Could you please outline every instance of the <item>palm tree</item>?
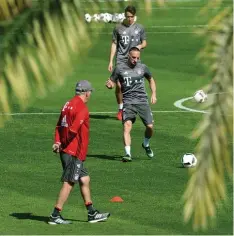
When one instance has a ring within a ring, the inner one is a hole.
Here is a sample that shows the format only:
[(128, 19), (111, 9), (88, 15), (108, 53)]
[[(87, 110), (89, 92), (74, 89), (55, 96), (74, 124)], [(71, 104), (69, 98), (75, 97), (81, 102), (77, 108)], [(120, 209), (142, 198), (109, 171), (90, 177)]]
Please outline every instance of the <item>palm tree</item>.
[(216, 215), (216, 207), (227, 197), (225, 184), (226, 178), (226, 173), (232, 178), (232, 162), (231, 157), (232, 149), (230, 143), (233, 136), (232, 130), (233, 124), (233, 68), (233, 11), (232, 6), (223, 6), (224, 1), (218, 0), (210, 2), (201, 12), (207, 12), (211, 8), (217, 7), (217, 14), (208, 22), (208, 27), (197, 32), (206, 39), (206, 44), (199, 54), (201, 60), (207, 66), (208, 74), (212, 79), (209, 85), (205, 88), (209, 94), (215, 93), (215, 96), (210, 96), (211, 104), (208, 105), (209, 113), (205, 115), (199, 125), (194, 131), (192, 137), (200, 140), (199, 141), (196, 148), (196, 155), (198, 159), (198, 166), (190, 172), (191, 175), (184, 196), (185, 203), (184, 212), (184, 218), (187, 223), (193, 216), (193, 229), (201, 228), (206, 229), (208, 225), (208, 221), (214, 219)]
[[(85, 9), (89, 9), (90, 15), (100, 11), (101, 7), (100, 2), (96, 0), (86, 2), (77, 0), (0, 0), (0, 30), (4, 35), (0, 48), (1, 57), (0, 66), (0, 111), (5, 114), (11, 112), (12, 100), (17, 100), (21, 109), (27, 108), (30, 98), (38, 96), (44, 96), (56, 86), (61, 86), (65, 78), (74, 67), (74, 58), (80, 57), (86, 53), (104, 26), (93, 28), (91, 24), (85, 24), (84, 19)], [(210, 67), (210, 74), (213, 79), (207, 88), (207, 93), (218, 93), (212, 98), (212, 102), (209, 107), (210, 113), (205, 116), (193, 134), (193, 138), (200, 138), (195, 152), (199, 162), (197, 167), (192, 171), (184, 197), (185, 204), (184, 213), (185, 222), (194, 219), (194, 228), (206, 228), (209, 217), (213, 218), (216, 214), (216, 206), (226, 195), (224, 169), (232, 175), (230, 147), (228, 141), (232, 136), (232, 103), (233, 99), (232, 90), (233, 86), (232, 81), (233, 73), (232, 69), (233, 61), (232, 54), (233, 38), (232, 7), (223, 7), (224, 0), (211, 0), (203, 11), (214, 5), (219, 8), (215, 17), (211, 19), (207, 27), (200, 33), (208, 40), (200, 55), (201, 59)], [(102, 3), (102, 7), (108, 7), (116, 11), (124, 9), (125, 3), (120, 1), (107, 1)], [(152, 1), (145, 0), (145, 8), (150, 14)], [(0, 116), (0, 125), (3, 125), (8, 116)], [(165, 0), (156, 0), (160, 6), (164, 4)], [(138, 6), (139, 1), (133, 3)]]
[[(74, 59), (86, 53), (98, 35), (97, 33), (102, 30), (105, 24), (100, 24), (99, 28), (95, 28), (90, 24), (86, 24), (84, 20), (85, 9), (89, 9), (90, 14), (97, 12), (103, 7), (108, 7), (117, 11), (124, 8), (124, 2), (108, 1), (100, 6), (99, 1), (55, 0), (0, 0), (0, 28), (4, 35), (0, 49), (1, 55), (0, 68), (0, 111), (5, 114), (10, 112), (12, 104), (11, 101), (14, 97), (22, 110), (28, 106), (30, 97), (45, 96), (47, 92), (63, 84), (64, 79), (75, 65)], [(0, 126), (10, 116), (0, 115)]]

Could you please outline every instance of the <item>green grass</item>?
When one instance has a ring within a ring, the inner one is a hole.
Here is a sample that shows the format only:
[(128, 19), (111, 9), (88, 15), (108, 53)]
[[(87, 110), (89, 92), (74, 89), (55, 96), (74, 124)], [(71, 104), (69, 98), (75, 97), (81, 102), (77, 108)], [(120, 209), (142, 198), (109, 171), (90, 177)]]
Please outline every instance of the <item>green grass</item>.
[[(0, 234), (22, 234), (26, 235), (39, 234), (47, 235), (51, 234), (82, 235), (126, 234), (130, 235), (153, 234), (232, 234), (233, 226), (232, 181), (227, 180), (227, 201), (224, 206), (218, 208), (216, 224), (204, 232), (193, 232), (190, 224), (185, 225), (182, 218), (183, 206), (181, 200), (188, 178), (188, 169), (181, 168), (180, 159), (185, 152), (194, 152), (196, 141), (189, 138), (191, 133), (204, 114), (197, 113), (157, 112), (153, 114), (155, 119), (155, 135), (150, 142), (157, 157), (149, 161), (141, 147), (144, 129), (139, 119), (134, 125), (132, 133), (132, 154), (134, 159), (133, 163), (123, 163), (119, 160), (124, 153), (122, 142), (122, 128), (121, 123), (115, 119), (115, 114), (97, 114), (91, 113), (91, 134), (89, 150), (86, 165), (90, 173), (92, 188), (92, 196), (94, 204), (99, 210), (112, 212), (108, 222), (99, 224), (88, 224), (86, 210), (81, 199), (78, 187), (75, 188), (64, 208), (63, 216), (73, 220), (75, 224), (64, 226), (51, 226), (45, 223), (52, 210), (60, 187), (61, 168), (59, 158), (51, 152), (54, 130), (58, 115), (29, 115), (15, 116), (0, 131), (0, 146), (1, 154), (0, 163), (2, 171), (0, 182), (1, 202), (0, 213)], [(195, 57), (203, 42), (192, 34), (152, 33), (148, 32), (148, 46), (142, 54), (142, 61), (148, 65), (157, 81), (158, 103), (152, 107), (152, 111), (180, 111), (172, 104), (177, 100), (190, 96), (210, 80), (201, 77), (204, 72), (202, 67), (195, 61)], [(107, 70), (110, 41), (110, 35), (102, 34), (94, 47), (67, 79), (62, 88), (49, 94), (47, 98), (35, 100), (27, 112), (48, 112), (57, 113), (66, 100), (73, 96), (75, 81), (88, 78), (96, 89), (89, 103), (90, 112), (115, 112), (117, 108), (113, 91), (108, 91), (104, 85), (109, 75)], [(155, 25), (174, 25), (205, 24), (204, 19), (196, 16), (198, 9), (190, 10), (153, 10), (153, 16), (146, 18), (144, 12), (140, 12), (139, 19), (146, 27), (148, 31), (158, 31), (149, 27)], [(114, 196), (120, 196), (124, 199), (124, 203), (111, 203), (110, 199)], [(184, 105), (193, 107), (194, 102), (188, 101)], [(105, 30), (110, 33), (113, 25), (109, 25)], [(183, 6), (193, 6), (187, 3)], [(164, 31), (174, 31), (173, 28)], [(199, 6), (196, 1), (194, 6)], [(14, 111), (18, 111), (17, 106)]]

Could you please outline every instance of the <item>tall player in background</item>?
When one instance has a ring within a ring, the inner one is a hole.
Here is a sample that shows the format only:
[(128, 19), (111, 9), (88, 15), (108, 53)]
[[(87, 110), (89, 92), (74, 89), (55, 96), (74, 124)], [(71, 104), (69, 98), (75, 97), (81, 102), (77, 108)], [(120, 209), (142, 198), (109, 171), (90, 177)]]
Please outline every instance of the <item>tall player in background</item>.
[[(136, 8), (133, 6), (127, 6), (125, 9), (125, 20), (114, 28), (112, 38), (111, 48), (108, 69), (111, 73), (113, 69), (113, 61), (116, 54), (116, 65), (122, 64), (126, 63), (128, 59), (128, 54), (131, 47), (137, 47), (141, 50), (147, 46), (145, 30), (144, 30), (143, 26), (135, 22), (134, 19), (136, 19)], [(117, 101), (119, 109), (117, 116), (117, 120), (122, 120), (123, 98), (120, 85), (121, 84), (117, 83), (115, 91)]]

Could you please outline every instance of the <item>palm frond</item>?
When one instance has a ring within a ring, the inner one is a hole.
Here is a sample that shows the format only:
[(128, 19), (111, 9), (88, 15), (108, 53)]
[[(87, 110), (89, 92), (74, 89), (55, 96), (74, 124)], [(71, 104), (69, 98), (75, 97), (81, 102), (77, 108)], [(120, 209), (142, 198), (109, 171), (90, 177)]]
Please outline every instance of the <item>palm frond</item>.
[[(61, 0), (59, 1), (51, 0), (49, 1), (41, 1), (35, 2), (33, 8), (23, 14), (13, 23), (8, 27), (7, 32), (3, 39), (1, 51), (2, 56), (0, 76), (1, 92), (1, 113), (6, 113), (10, 111), (11, 103), (12, 99), (7, 99), (7, 97), (16, 97), (21, 109), (26, 109), (29, 103), (31, 97), (39, 96), (43, 96), (50, 90), (62, 85), (66, 75), (70, 72), (75, 65), (73, 59), (78, 57), (81, 53), (85, 53), (96, 39), (98, 35), (97, 33), (101, 31), (104, 26), (94, 27), (91, 31), (89, 26), (84, 19), (85, 9), (86, 3), (74, 0), (68, 1)], [(91, 14), (100, 8), (96, 1), (87, 5)], [(113, 6), (116, 10), (122, 5), (116, 2), (112, 3), (108, 2), (107, 4)], [(102, 7), (106, 5), (102, 4)]]
[(25, 9), (31, 6), (31, 0), (1, 0), (0, 3), (0, 21), (7, 21), (12, 20), (15, 16), (19, 14)]
[[(100, 24), (98, 28), (93, 24), (87, 24), (84, 20), (84, 16), (88, 8), (88, 13), (93, 14), (97, 12), (102, 12), (102, 8), (115, 9), (116, 13), (126, 7), (126, 2), (112, 1), (108, 1), (100, 3), (98, 0), (89, 1), (69, 0), (9, 0), (0, 0), (0, 12), (3, 20), (13, 19), (10, 23), (5, 26), (3, 31), (5, 32), (3, 40), (1, 44), (1, 56), (0, 83), (6, 86), (1, 88), (1, 94), (0, 109), (1, 113), (6, 113), (10, 111), (12, 98), (15, 97), (21, 109), (26, 109), (29, 104), (30, 98), (34, 97), (45, 96), (49, 90), (51, 90), (62, 85), (66, 76), (72, 71), (75, 65), (74, 60), (85, 54), (96, 40), (98, 34), (106, 25)], [(25, 11), (14, 11), (15, 8), (26, 9)], [(146, 8), (149, 1), (145, 0)], [(157, 0), (157, 1), (162, 3), (165, 1)]]
[[(193, 133), (192, 137), (199, 140), (196, 150), (196, 155), (198, 159), (198, 164), (196, 168), (190, 171), (190, 178), (185, 192), (183, 198), (185, 202), (184, 211), (184, 219), (187, 223), (193, 217), (193, 225), (194, 229), (206, 229), (209, 221), (215, 219), (217, 205), (226, 199), (227, 191), (225, 185), (226, 177), (226, 173), (232, 177), (232, 168), (230, 140), (233, 134), (232, 131), (233, 97), (233, 72), (232, 68), (233, 64), (233, 55), (232, 51), (233, 45), (233, 14), (232, 7), (227, 7), (220, 10), (219, 14), (214, 17), (209, 23), (207, 28), (198, 32), (207, 38), (206, 45), (199, 55), (200, 59), (205, 62), (205, 64), (209, 69), (209, 75), (213, 78), (207, 89), (208, 94), (215, 94), (209, 96), (211, 102), (208, 108), (210, 112), (204, 116), (203, 119)], [(218, 1), (219, 6), (222, 1)]]

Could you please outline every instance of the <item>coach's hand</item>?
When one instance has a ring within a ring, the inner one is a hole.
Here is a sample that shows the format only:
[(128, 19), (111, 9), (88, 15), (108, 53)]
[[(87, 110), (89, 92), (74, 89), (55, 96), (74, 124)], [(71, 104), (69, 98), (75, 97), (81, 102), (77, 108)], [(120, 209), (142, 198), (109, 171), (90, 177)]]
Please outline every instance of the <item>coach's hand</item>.
[(156, 95), (152, 95), (151, 98), (151, 103), (154, 104), (158, 101), (157, 100)]
[(61, 150), (61, 143), (55, 143), (54, 145), (53, 143), (52, 150), (54, 153), (59, 153)]

